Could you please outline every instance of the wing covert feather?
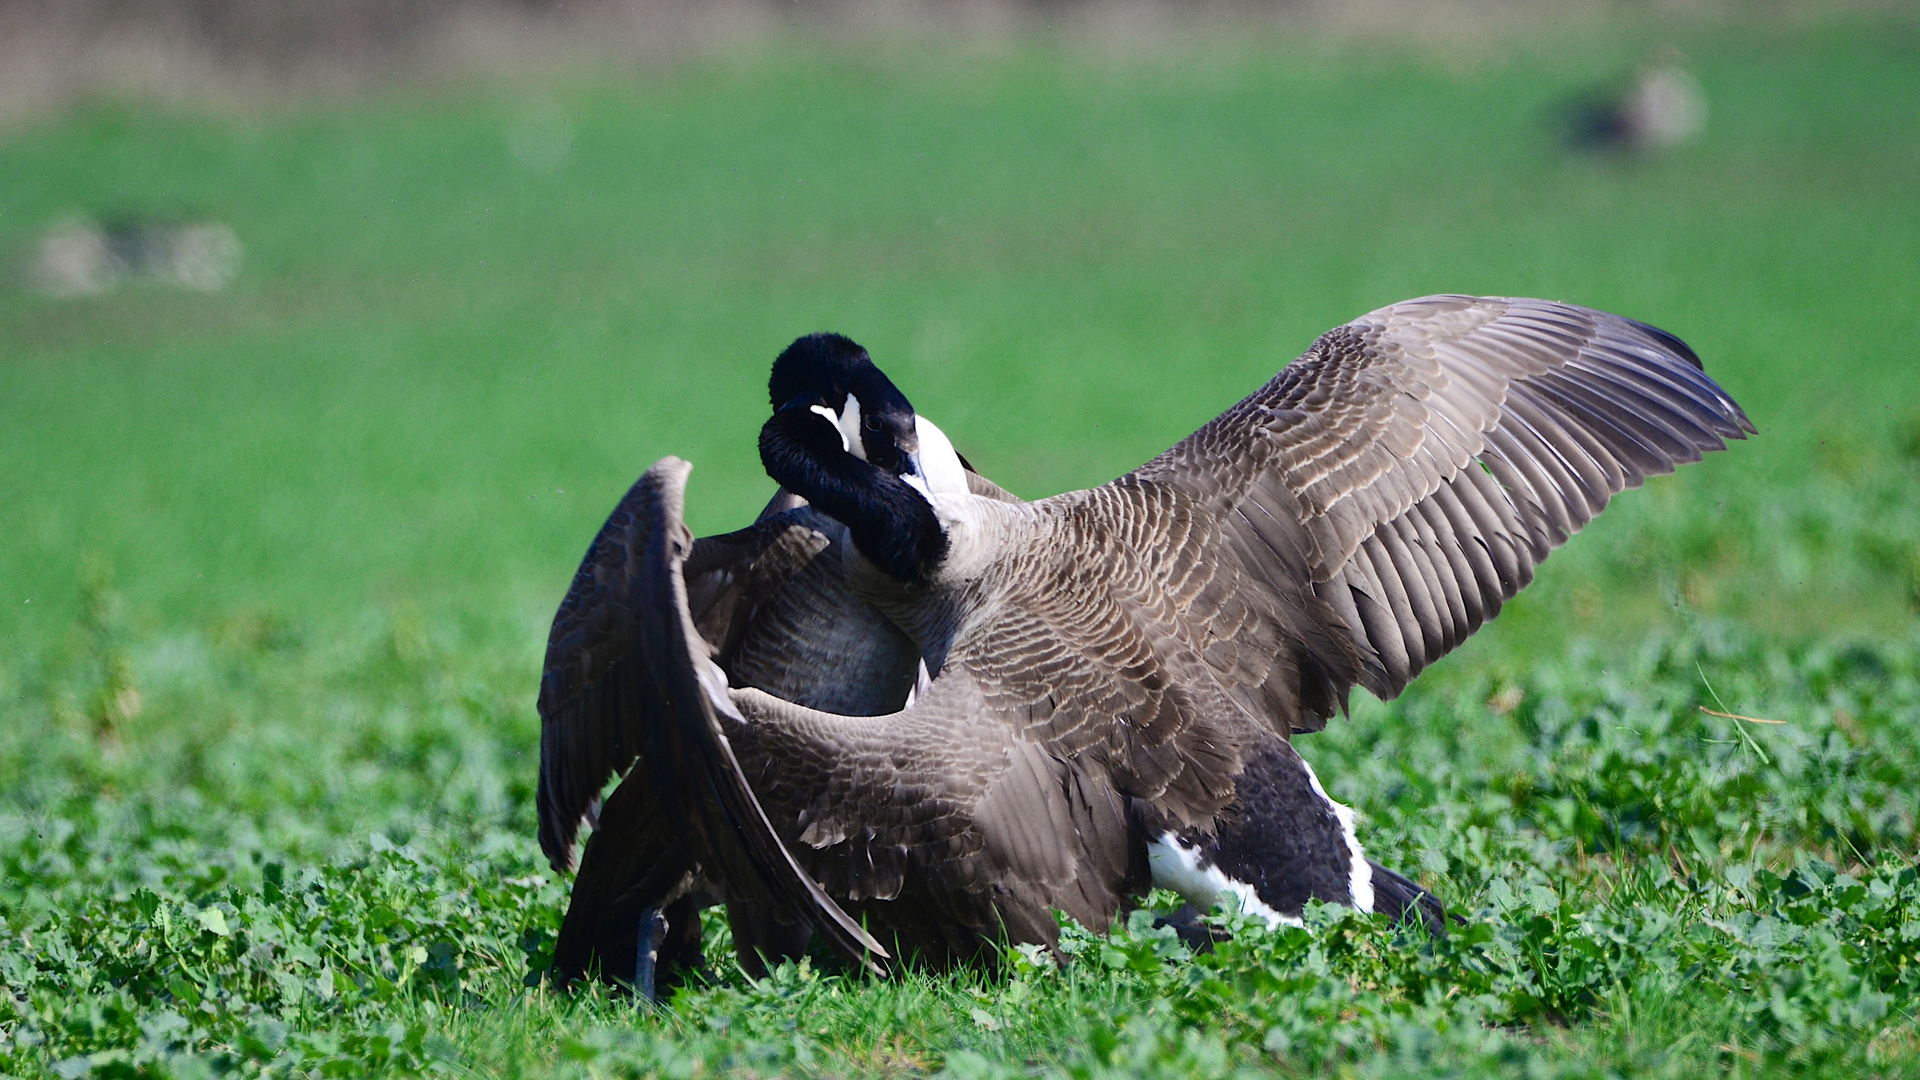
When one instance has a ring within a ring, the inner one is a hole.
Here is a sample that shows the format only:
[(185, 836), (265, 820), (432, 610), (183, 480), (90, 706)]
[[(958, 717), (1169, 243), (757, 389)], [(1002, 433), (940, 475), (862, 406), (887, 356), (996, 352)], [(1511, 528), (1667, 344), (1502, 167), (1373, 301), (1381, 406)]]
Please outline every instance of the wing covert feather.
[[(1391, 305), (1329, 332), (1258, 391), (1113, 487), (1148, 485), (1168, 488), (1191, 499), (1194, 519), (1212, 518), (1219, 538), (1210, 550), (1240, 587), (1245, 605), (1273, 625), (1283, 643), (1270, 677), (1294, 680), (1318, 670), (1326, 686), (1262, 687), (1269, 713), (1299, 731), (1323, 726), (1330, 704), (1313, 705), (1287, 717), (1284, 699), (1342, 701), (1352, 684), (1391, 698), (1426, 666), (1465, 640), (1530, 580), (1539, 562), (1604, 509), (1613, 495), (1755, 431), (1743, 411), (1701, 369), (1697, 355), (1667, 332), (1591, 309), (1540, 300), (1436, 296)], [(1117, 533), (1139, 531), (1140, 508), (1109, 500), (1102, 506), (1138, 519), (1111, 525)]]
[[(723, 720), (744, 770), (794, 856), (831, 894), (843, 898), (876, 929), (898, 935), (904, 947), (935, 950), (976, 948), (1006, 930), (1014, 940), (1053, 941), (1051, 911), (1058, 908), (1094, 927), (1108, 924), (1124, 896), (1144, 886), (1144, 850), (1130, 851), (1126, 800), (1093, 757), (1061, 756), (1042, 741), (1020, 737), (1021, 723), (992, 707), (972, 671), (950, 666), (914, 706), (887, 717), (847, 717), (808, 709), (753, 689), (735, 689), (731, 696), (738, 716)], [(951, 928), (967, 931), (952, 941)]]

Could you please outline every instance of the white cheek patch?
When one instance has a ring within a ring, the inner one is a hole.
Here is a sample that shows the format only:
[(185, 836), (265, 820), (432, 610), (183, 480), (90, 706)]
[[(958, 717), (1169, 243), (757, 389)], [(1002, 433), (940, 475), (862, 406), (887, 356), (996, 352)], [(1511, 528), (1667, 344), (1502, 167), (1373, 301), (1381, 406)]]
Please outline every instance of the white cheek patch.
[[(844, 443), (849, 451), (861, 460), (868, 460), (861, 431), (862, 413), (857, 397), (849, 392), (843, 411), (836, 420)], [(829, 419), (833, 419), (832, 414), (828, 413)]]
[(809, 411), (822, 417), (832, 424), (839, 435), (843, 445), (843, 451), (850, 451), (849, 441), (845, 431), (841, 426), (838, 418), (831, 409), (824, 405), (814, 405), (809, 407)]
[(916, 415), (915, 419), (919, 448), (919, 463), (931, 492), (942, 494), (970, 494), (964, 468), (950, 441), (935, 424), (923, 416)]
[(1331, 809), (1340, 823), (1349, 852), (1350, 863), (1349, 884), (1352, 906), (1361, 912), (1372, 913), (1374, 909), (1374, 892), (1372, 884), (1372, 869), (1357, 838), (1352, 809), (1331, 799), (1322, 786), (1310, 764), (1303, 757), (1299, 760), (1305, 770), (1312, 789)]
[(1243, 912), (1263, 919), (1270, 928), (1284, 925), (1300, 927), (1304, 925), (1302, 918), (1281, 914), (1262, 901), (1251, 884), (1231, 879), (1216, 866), (1201, 867), (1201, 853), (1196, 849), (1182, 847), (1175, 833), (1169, 832), (1147, 846), (1153, 886), (1171, 890), (1202, 910), (1210, 909), (1228, 895), (1233, 897)]

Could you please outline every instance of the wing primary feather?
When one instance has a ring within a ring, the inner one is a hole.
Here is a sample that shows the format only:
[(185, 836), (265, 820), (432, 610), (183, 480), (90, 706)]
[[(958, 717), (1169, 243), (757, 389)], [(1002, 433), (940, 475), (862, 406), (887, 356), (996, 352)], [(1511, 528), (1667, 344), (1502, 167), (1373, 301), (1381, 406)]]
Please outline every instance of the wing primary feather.
[(681, 519), (685, 479), (692, 466), (668, 457), (649, 470), (642, 482), (652, 479), (656, 522), (647, 541), (644, 564), (635, 583), (637, 621), (654, 682), (672, 716), (649, 732), (653, 740), (647, 756), (652, 778), (670, 812), (680, 817), (685, 832), (703, 838), (709, 855), (724, 868), (736, 887), (759, 887), (797, 916), (808, 920), (837, 950), (881, 973), (889, 954), (863, 927), (853, 921), (796, 862), (773, 829), (729, 744), (715, 710), (732, 710), (724, 675), (706, 656), (688, 610), (681, 567), (692, 541)]
[(1609, 364), (1631, 366), (1656, 377), (1674, 387), (1690, 409), (1731, 427), (1735, 431), (1753, 432), (1752, 424), (1740, 408), (1704, 371), (1683, 363), (1673, 363), (1660, 350), (1648, 348), (1647, 342), (1631, 338), (1602, 335), (1585, 353)]
[[(1483, 529), (1466, 505), (1468, 498), (1478, 500), (1478, 495), (1468, 486), (1463, 494), (1461, 478), (1442, 488), (1429, 501), (1430, 515), (1443, 515), (1448, 527), (1447, 536), (1452, 542), (1450, 553), (1462, 561), (1464, 573), (1457, 574), (1462, 601), (1466, 608), (1469, 627), (1477, 627), (1490, 618), (1489, 607), (1497, 610), (1503, 578), (1511, 577), (1510, 572), (1503, 572), (1496, 563), (1482, 535)], [(1475, 468), (1461, 474), (1468, 485), (1472, 473), (1481, 471)], [(1437, 521), (1433, 527), (1439, 532)]]
[(1528, 384), (1512, 387), (1507, 403), (1508, 410), (1549, 455), (1541, 461), (1549, 469), (1567, 502), (1575, 530), (1603, 509), (1610, 494), (1605, 471), (1593, 461), (1579, 439), (1535, 396)]
[(1621, 317), (1620, 320), (1652, 339), (1666, 351), (1691, 365), (1694, 369), (1704, 372), (1704, 364), (1694, 351), (1680, 338), (1666, 331), (1646, 323)]
[(1355, 604), (1362, 618), (1367, 642), (1379, 656), (1385, 672), (1395, 685), (1404, 685), (1411, 677), (1413, 662), (1406, 647), (1403, 626), (1412, 621), (1404, 596), (1395, 589), (1391, 574), (1383, 573), (1379, 563), (1386, 560), (1375, 539), (1370, 537), (1355, 550), (1348, 567), (1361, 573), (1365, 588), (1356, 594)]
[(1606, 383), (1610, 392), (1621, 395), (1638, 416), (1652, 416), (1671, 427), (1691, 446), (1704, 437), (1741, 438), (1740, 418), (1713, 397), (1704, 398), (1689, 377), (1680, 376), (1674, 367), (1629, 354), (1584, 354), (1563, 370), (1593, 384)]
[[(1639, 397), (1632, 388), (1616, 382), (1601, 389), (1590, 380), (1571, 377), (1542, 378), (1538, 383), (1538, 392), (1554, 401), (1563, 409), (1580, 420), (1582, 426), (1599, 438), (1616, 454), (1630, 455), (1620, 464), (1631, 464), (1638, 475), (1629, 480), (1627, 471), (1621, 474), (1621, 487), (1634, 486), (1646, 475), (1669, 470), (1697, 454), (1700, 442), (1707, 439), (1712, 448), (1724, 445), (1706, 429), (1667, 414), (1666, 410), (1648, 400), (1644, 407), (1635, 407), (1634, 399)], [(1674, 425), (1676, 421), (1696, 435), (1687, 435)]]
[(1467, 587), (1472, 583), (1472, 573), (1440, 502), (1451, 498), (1451, 489), (1443, 485), (1431, 496), (1417, 505), (1407, 518), (1420, 547), (1425, 553), (1433, 569), (1431, 580), (1438, 584), (1445, 605), (1441, 610), (1446, 617), (1442, 653), (1455, 647), (1478, 626), (1478, 595)]
[(1538, 465), (1505, 425), (1487, 433), (1487, 452), (1483, 457), (1503, 493), (1512, 503), (1519, 524), (1528, 541), (1534, 561), (1541, 561), (1551, 549), (1563, 542), (1572, 531), (1569, 517), (1556, 489), (1540, 471)]
[[(1408, 642), (1409, 680), (1423, 669), (1427, 658), (1442, 653), (1444, 636), (1437, 611), (1428, 587), (1428, 576), (1418, 554), (1408, 546), (1400, 526), (1402, 517), (1381, 524), (1374, 538), (1385, 557), (1386, 567), (1380, 567), (1376, 558), (1376, 568), (1392, 575), (1387, 587), (1395, 596), (1395, 610), (1401, 621), (1400, 631)], [(1402, 610), (1400, 601), (1403, 597), (1405, 606)], [(1421, 646), (1416, 653), (1415, 642)]]

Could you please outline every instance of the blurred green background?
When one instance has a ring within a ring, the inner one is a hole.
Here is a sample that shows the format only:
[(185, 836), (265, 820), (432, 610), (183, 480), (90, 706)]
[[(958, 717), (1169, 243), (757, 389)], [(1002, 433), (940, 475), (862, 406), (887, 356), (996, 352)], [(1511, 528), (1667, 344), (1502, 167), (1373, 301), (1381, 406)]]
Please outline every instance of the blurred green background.
[[(1833, 18), (1695, 26), (1628, 22), (1441, 46), (1277, 33), (1181, 38), (1116, 53), (1037, 33), (965, 50), (934, 41), (826, 43), (796, 35), (613, 79), (604, 73), (218, 112), (93, 103), (7, 131), (0, 143), (0, 240), (20, 252), (62, 215), (192, 215), (229, 223), (247, 250), (238, 280), (215, 296), (140, 285), (89, 298), (0, 295), (0, 634), (31, 649), (73, 622), (85, 563), (104, 569), (149, 625), (200, 625), (240, 606), (319, 628), (397, 602), (536, 632), (593, 529), (626, 484), (663, 453), (695, 461), (692, 523), (713, 532), (743, 523), (768, 492), (753, 452), (769, 359), (796, 334), (826, 327), (855, 336), (980, 468), (1028, 498), (1100, 482), (1143, 461), (1258, 385), (1326, 328), (1390, 301), (1441, 290), (1561, 298), (1625, 313), (1682, 335), (1757, 421), (1762, 437), (1619, 506), (1555, 561), (1519, 608), (1627, 609), (1640, 622), (1675, 602), (1768, 622), (1885, 628), (1911, 617), (1917, 575), (1912, 488), (1920, 405), (1912, 342), (1920, 338), (1920, 68), (1911, 24)], [(1663, 154), (1569, 154), (1555, 130), (1565, 100), (1630, 73), (1653, 41), (1680, 49), (1711, 104), (1703, 136)]]

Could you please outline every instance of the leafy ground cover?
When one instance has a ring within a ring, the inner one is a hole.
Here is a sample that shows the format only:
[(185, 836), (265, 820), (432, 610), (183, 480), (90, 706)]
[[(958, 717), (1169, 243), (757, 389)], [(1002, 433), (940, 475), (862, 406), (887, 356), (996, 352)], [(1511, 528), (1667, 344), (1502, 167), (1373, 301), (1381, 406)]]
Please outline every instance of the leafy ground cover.
[[(1788, 648), (1715, 623), (1656, 637), (1621, 655), (1584, 652), (1510, 676), (1465, 675), (1359, 711), (1309, 748), (1337, 795), (1362, 808), (1371, 849), (1431, 883), (1467, 920), (1439, 941), (1330, 908), (1306, 931), (1235, 926), (1235, 941), (1199, 958), (1137, 916), (1108, 939), (1072, 933), (1066, 967), (1021, 953), (1003, 976), (912, 976), (887, 984), (801, 966), (756, 985), (723, 964), (717, 985), (683, 993), (659, 1013), (591, 993), (565, 1000), (537, 986), (565, 896), (528, 837), (529, 732), (504, 662), (400, 624), (366, 636), (328, 662), (300, 647), (235, 641), (171, 663), (189, 674), (149, 707), (167, 718), (136, 737), (35, 715), (8, 739), (11, 799), (0, 871), (9, 934), (0, 948), (7, 1068), (20, 1075), (358, 1074), (371, 1070), (530, 1075), (689, 1075), (700, 1070), (885, 1075), (945, 1068), (957, 1075), (1213, 1075), (1266, 1070), (1392, 1075), (1915, 1074), (1920, 1033), (1911, 1011), (1920, 979), (1920, 882), (1911, 861), (1920, 788), (1920, 636)], [(1706, 714), (1724, 701), (1785, 722), (1761, 726)]]
[[(194, 214), (230, 222), (249, 251), (235, 288), (209, 297), (142, 288), (82, 300), (0, 296), (0, 1071), (21, 1076), (914, 1074), (997, 1075), (1920, 1075), (1920, 884), (1913, 869), (1920, 758), (1920, 385), (1909, 369), (1920, 318), (1920, 37), (1909, 19), (1609, 24), (1562, 36), (1381, 49), (1327, 39), (1183, 40), (1115, 56), (1044, 38), (977, 51), (794, 42), (635, 77), (346, 101), (290, 114), (206, 116), (108, 104), (0, 136), (0, 241), (18, 248), (64, 213)], [(982, 468), (1029, 496), (1104, 479), (1148, 457), (1265, 378), (1327, 325), (1396, 298), (1445, 289), (1564, 296), (1642, 317), (1685, 335), (1763, 429), (1754, 442), (1620, 500), (1495, 625), (1389, 706), (1370, 701), (1301, 747), (1362, 822), (1371, 852), (1430, 885), (1467, 921), (1436, 941), (1330, 909), (1307, 931), (1256, 931), (1198, 958), (1143, 922), (1070, 938), (1065, 966), (1020, 954), (1004, 973), (871, 981), (808, 964), (754, 985), (729, 968), (659, 1012), (537, 984), (566, 893), (532, 844), (533, 683), (543, 623), (598, 518), (644, 464), (669, 451), (696, 461), (696, 526), (731, 527), (766, 497), (751, 447), (768, 357), (798, 331), (832, 325), (857, 337)], [(1552, 138), (1556, 102), (1633, 64), (1656, 37), (1684, 48), (1714, 108), (1705, 139), (1655, 160), (1568, 158)]]

